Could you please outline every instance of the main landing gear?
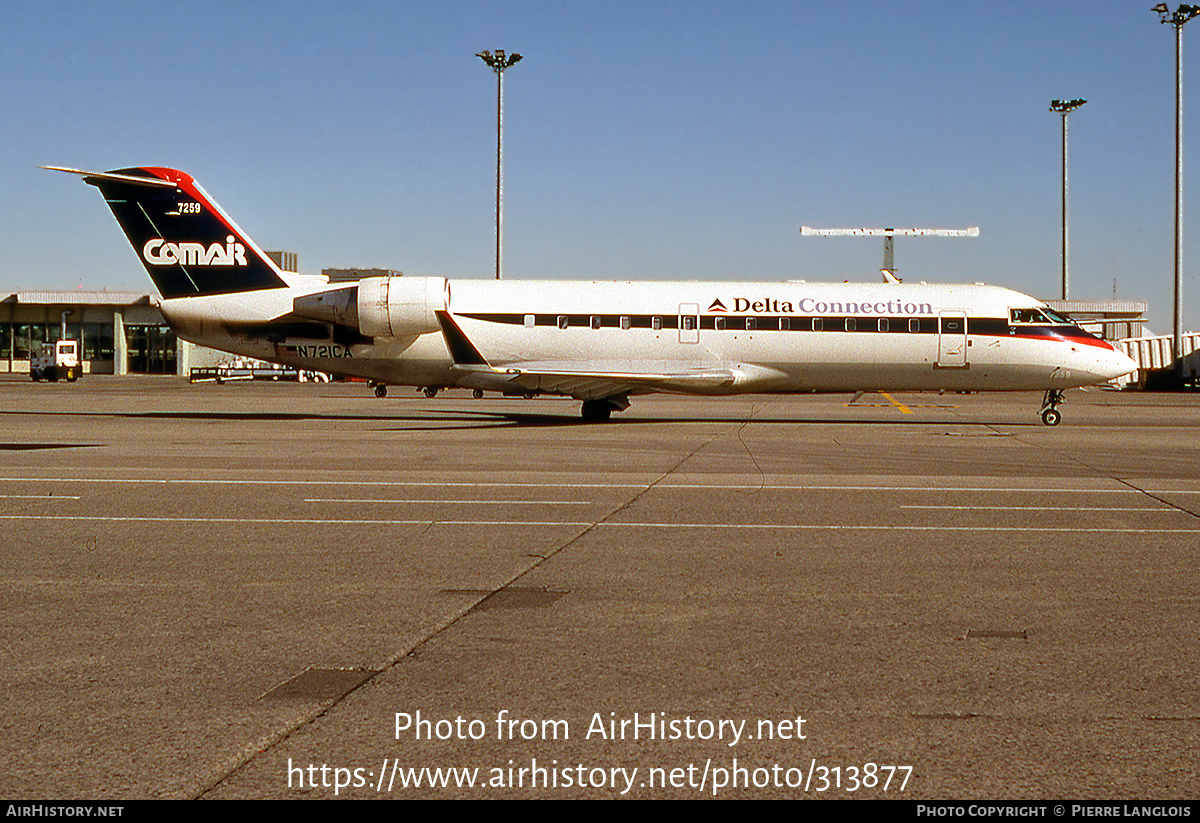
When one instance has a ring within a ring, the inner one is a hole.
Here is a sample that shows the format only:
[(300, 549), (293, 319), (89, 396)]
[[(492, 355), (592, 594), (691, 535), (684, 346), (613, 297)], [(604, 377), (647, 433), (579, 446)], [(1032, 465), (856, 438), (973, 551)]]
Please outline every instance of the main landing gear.
[[(385, 398), (388, 393), (388, 388), (386, 384), (372, 382), (371, 385), (375, 396), (379, 398)], [(428, 398), (434, 398), (442, 390), (438, 387), (423, 387), (419, 390)], [(480, 399), (485, 395), (482, 389), (475, 389), (472, 394), (476, 399)]]
[(610, 398), (585, 400), (582, 402), (581, 413), (583, 420), (589, 422), (603, 422), (609, 420), (613, 411), (623, 411), (629, 407), (629, 400), (623, 395), (618, 395)]
[(1062, 390), (1054, 389), (1049, 389), (1044, 396), (1041, 413), (1041, 418), (1044, 424), (1048, 426), (1057, 426), (1061, 421), (1061, 413), (1057, 410), (1057, 406), (1064, 400), (1064, 394)]
[(581, 413), (583, 420), (590, 422), (601, 422), (609, 420), (613, 409), (611, 405), (602, 400), (588, 400), (582, 402)]

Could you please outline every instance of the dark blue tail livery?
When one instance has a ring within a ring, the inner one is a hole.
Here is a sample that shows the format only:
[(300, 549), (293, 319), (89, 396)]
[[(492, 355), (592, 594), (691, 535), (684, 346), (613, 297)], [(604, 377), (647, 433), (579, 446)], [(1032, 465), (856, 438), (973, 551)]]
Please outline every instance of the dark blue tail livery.
[(163, 298), (224, 294), (288, 286), (278, 269), (187, 173), (167, 168), (147, 167), (116, 170), (102, 173), (58, 168), (54, 169), (81, 175), (84, 182), (98, 187)]

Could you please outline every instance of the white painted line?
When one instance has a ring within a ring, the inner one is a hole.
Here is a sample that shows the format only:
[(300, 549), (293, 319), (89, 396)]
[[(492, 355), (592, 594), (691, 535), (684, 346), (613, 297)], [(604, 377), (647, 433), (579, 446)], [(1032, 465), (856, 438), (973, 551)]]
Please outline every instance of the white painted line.
[(787, 484), (740, 483), (732, 484), (675, 483), (668, 479), (658, 483), (610, 483), (434, 481), (368, 481), (346, 480), (207, 479), (185, 478), (157, 479), (135, 478), (76, 478), (0, 477), (1, 482), (57, 483), (96, 483), (162, 485), (182, 484), (195, 485), (239, 485), (355, 487), (445, 487), (468, 488), (575, 488), (598, 489), (649, 489), (652, 485), (655, 490), (712, 490), (857, 491), (1004, 493), (1097, 494), (1200, 494), (1200, 489), (1143, 489), (1131, 487), (1101, 488), (950, 486)]
[(385, 504), (389, 503), (406, 504), (443, 504), (466, 505), (595, 505), (590, 501), (532, 500), (489, 500), (465, 499), (382, 499), (328, 498), (305, 498), (303, 502), (330, 503), (356, 503)]
[(35, 495), (14, 495), (0, 494), (0, 499), (26, 499), (45, 500), (49, 501), (54, 500), (80, 500), (81, 496), (47, 494)]
[[(0, 477), (0, 482), (126, 484), (151, 485), (255, 485), (278, 486), (375, 487), (383, 488), (402, 487), (514, 488), (584, 488), (647, 489), (651, 483), (605, 483), (505, 482), (405, 481), (369, 481), (328, 479), (318, 480), (230, 479), (171, 478), (167, 479), (127, 478), (64, 478), (42, 477)], [(760, 488), (759, 484), (748, 484), (744, 486), (719, 486), (699, 485), (694, 488)], [(780, 486), (780, 488), (801, 488)], [(681, 485), (677, 488), (689, 488)]]
[(521, 526), (620, 528), (714, 530), (878, 531), (1028, 532), (1035, 533), (1122, 533), (1145, 534), (1200, 534), (1200, 527), (1187, 529), (1032, 527), (896, 525), (797, 524), (779, 523), (690, 523), (656, 522), (522, 521), (432, 519), (327, 519), (305, 518), (248, 518), (79, 516), (63, 515), (0, 515), (0, 520), (49, 520), (114, 522), (243, 524), (362, 525), (410, 525)]
[(1153, 508), (1147, 507), (1080, 507), (1058, 506), (983, 506), (961, 505), (925, 505), (903, 504), (898, 507), (904, 509), (946, 510), (1025, 511), (1067, 511), (1090, 512), (1149, 512), (1191, 514), (1180, 509), (1160, 507)]

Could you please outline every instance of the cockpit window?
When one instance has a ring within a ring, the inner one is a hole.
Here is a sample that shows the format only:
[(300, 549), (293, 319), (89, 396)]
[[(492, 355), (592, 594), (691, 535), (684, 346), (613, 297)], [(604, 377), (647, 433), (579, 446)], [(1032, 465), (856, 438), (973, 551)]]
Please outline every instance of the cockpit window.
[(1033, 308), (1015, 308), (1010, 310), (1010, 322), (1014, 324), (1035, 324), (1046, 325), (1051, 322), (1039, 309)]
[(1070, 319), (1049, 309), (1043, 308), (1012, 308), (1010, 312), (1010, 323), (1025, 325), (1076, 325)]

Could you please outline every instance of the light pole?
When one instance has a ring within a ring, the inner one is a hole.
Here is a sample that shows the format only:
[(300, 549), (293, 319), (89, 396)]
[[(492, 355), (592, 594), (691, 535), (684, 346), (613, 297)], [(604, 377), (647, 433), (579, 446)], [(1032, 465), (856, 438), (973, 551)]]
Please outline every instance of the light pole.
[(497, 50), (494, 54), (488, 51), (484, 51), (476, 55), (492, 68), (497, 77), (497, 149), (496, 172), (496, 244), (495, 279), (501, 279), (502, 253), (502, 155), (503, 109), (502, 105), (503, 71), (522, 59), (522, 55), (515, 53), (508, 55), (502, 50)]
[(1183, 361), (1182, 340), (1182, 308), (1183, 200), (1183, 174), (1182, 165), (1183, 119), (1182, 26), (1200, 13), (1200, 7), (1182, 4), (1172, 13), (1165, 3), (1160, 3), (1151, 10), (1159, 14), (1163, 24), (1172, 24), (1176, 31), (1176, 126), (1175, 239), (1175, 282), (1173, 340), (1173, 355), (1177, 388), (1182, 388)]
[(1065, 301), (1069, 299), (1069, 266), (1068, 262), (1069, 252), (1068, 205), (1068, 116), (1070, 112), (1086, 103), (1084, 99), (1067, 100), (1051, 100), (1050, 111), (1057, 113), (1061, 116), (1062, 126), (1062, 188), (1061, 193), (1062, 239), (1061, 258), (1062, 278), (1061, 299)]

